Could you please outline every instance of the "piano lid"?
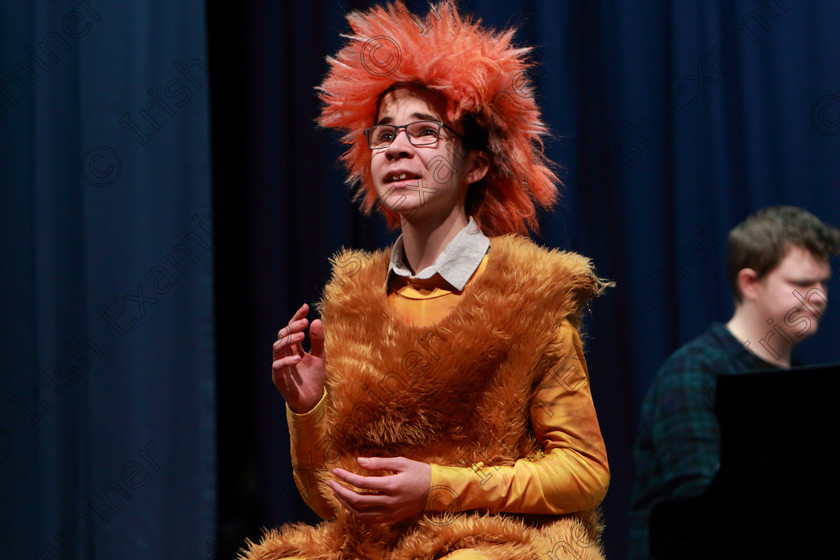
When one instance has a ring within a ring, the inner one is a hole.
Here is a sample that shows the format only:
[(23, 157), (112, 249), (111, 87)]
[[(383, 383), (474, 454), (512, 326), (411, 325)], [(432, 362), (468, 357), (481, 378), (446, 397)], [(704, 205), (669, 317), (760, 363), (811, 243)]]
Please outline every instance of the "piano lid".
[(837, 432), (840, 427), (840, 363), (723, 375), (717, 378), (715, 409), (721, 431), (721, 467), (708, 488), (698, 497), (663, 502), (652, 509), (650, 528), (651, 550), (655, 559), (728, 558), (798, 558), (804, 551), (823, 552), (834, 542), (840, 521), (840, 485), (837, 479)]

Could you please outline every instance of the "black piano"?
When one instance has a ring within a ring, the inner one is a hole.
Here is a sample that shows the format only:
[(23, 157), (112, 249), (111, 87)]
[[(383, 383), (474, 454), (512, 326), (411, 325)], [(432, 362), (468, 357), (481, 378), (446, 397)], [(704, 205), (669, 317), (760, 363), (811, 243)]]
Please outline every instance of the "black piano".
[(840, 364), (720, 376), (717, 383), (715, 410), (721, 429), (721, 467), (708, 488), (699, 496), (660, 503), (652, 509), (650, 524), (651, 553), (655, 560), (678, 560), (761, 559), (840, 558), (840, 503), (838, 489), (838, 445), (840, 438)]

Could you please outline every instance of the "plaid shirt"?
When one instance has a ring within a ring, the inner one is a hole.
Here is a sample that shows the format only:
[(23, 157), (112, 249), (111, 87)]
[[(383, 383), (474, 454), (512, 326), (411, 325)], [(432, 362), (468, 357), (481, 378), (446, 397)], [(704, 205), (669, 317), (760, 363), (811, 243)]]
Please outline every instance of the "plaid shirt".
[(636, 477), (629, 514), (630, 528), (628, 560), (649, 559), (648, 520), (651, 508), (658, 502), (700, 494), (708, 485), (719, 468), (720, 433), (714, 410), (716, 375), (776, 367), (763, 361), (750, 352), (720, 323), (714, 323), (705, 333), (676, 351), (661, 367), (643, 404), (638, 435), (634, 450)]

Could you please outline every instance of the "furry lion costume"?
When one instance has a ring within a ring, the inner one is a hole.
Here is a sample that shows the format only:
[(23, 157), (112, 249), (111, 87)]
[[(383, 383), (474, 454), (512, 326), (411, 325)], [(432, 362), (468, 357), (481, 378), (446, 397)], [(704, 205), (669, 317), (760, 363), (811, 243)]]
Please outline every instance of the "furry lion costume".
[[(362, 133), (375, 122), (382, 93), (406, 83), (437, 91), (445, 100), (447, 122), (469, 122), (481, 131), (480, 147), (491, 159), (488, 175), (468, 192), (468, 212), (493, 239), (485, 271), (469, 283), (454, 311), (428, 328), (405, 322), (389, 305), (383, 282), (388, 274), (389, 249), (375, 252), (345, 251), (333, 258), (333, 276), (319, 305), (324, 328), (327, 384), (318, 437), (319, 458), (295, 466), (295, 480), (308, 502), (325, 504), (327, 519), (316, 526), (293, 524), (267, 531), (259, 543), (250, 543), (240, 557), (249, 560), (278, 560), (295, 556), (325, 560), (435, 560), (457, 550), (478, 549), (491, 560), (602, 559), (601, 524), (596, 507), (603, 495), (593, 496), (590, 504), (561, 515), (523, 514), (483, 507), (461, 508), (461, 497), (450, 487), (434, 484), (424, 497), (423, 513), (396, 523), (363, 524), (341, 507), (327, 484), (336, 466), (359, 474), (356, 457), (403, 457), (431, 464), (472, 469), (478, 475), (525, 460), (539, 462), (547, 451), (533, 425), (535, 388), (560, 372), (578, 368), (579, 381), (569, 392), (586, 391), (589, 415), (594, 416), (577, 332), (584, 307), (608, 285), (597, 278), (588, 259), (572, 253), (544, 250), (519, 234), (536, 227), (536, 208), (549, 207), (556, 201), (558, 181), (543, 153), (542, 135), (546, 134), (527, 74), (529, 49), (512, 46), (513, 30), (497, 33), (459, 15), (453, 1), (433, 6), (424, 21), (409, 13), (401, 2), (347, 15), (352, 31), (345, 46), (329, 61), (330, 71), (318, 91), (324, 106), (318, 123), (343, 131), (344, 161), (362, 207), (368, 213), (378, 201), (370, 172), (371, 155)], [(594, 432), (603, 447), (595, 419)], [(560, 415), (574, 419), (575, 410)]]

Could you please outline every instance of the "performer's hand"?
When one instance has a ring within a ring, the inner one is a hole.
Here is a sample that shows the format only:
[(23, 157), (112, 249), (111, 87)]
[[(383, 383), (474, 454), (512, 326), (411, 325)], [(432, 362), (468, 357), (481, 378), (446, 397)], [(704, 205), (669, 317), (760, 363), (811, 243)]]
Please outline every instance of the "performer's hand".
[(360, 520), (371, 523), (394, 523), (422, 512), (423, 500), (431, 485), (431, 465), (401, 457), (387, 458), (374, 458), (357, 458), (359, 465), (366, 469), (391, 471), (395, 474), (380, 476), (362, 476), (337, 468), (332, 471), (339, 479), (366, 492), (360, 492), (346, 487), (335, 481), (327, 481), (338, 500), (348, 511)]
[(324, 335), (322, 323), (317, 319), (312, 322), (310, 329), (311, 348), (309, 353), (304, 352), (301, 343), (305, 337), (304, 330), (309, 322), (305, 317), (309, 309), (308, 304), (303, 304), (284, 328), (279, 331), (277, 340), (273, 345), (272, 379), (293, 412), (304, 413), (312, 409), (322, 397), (325, 383), (325, 366)]

